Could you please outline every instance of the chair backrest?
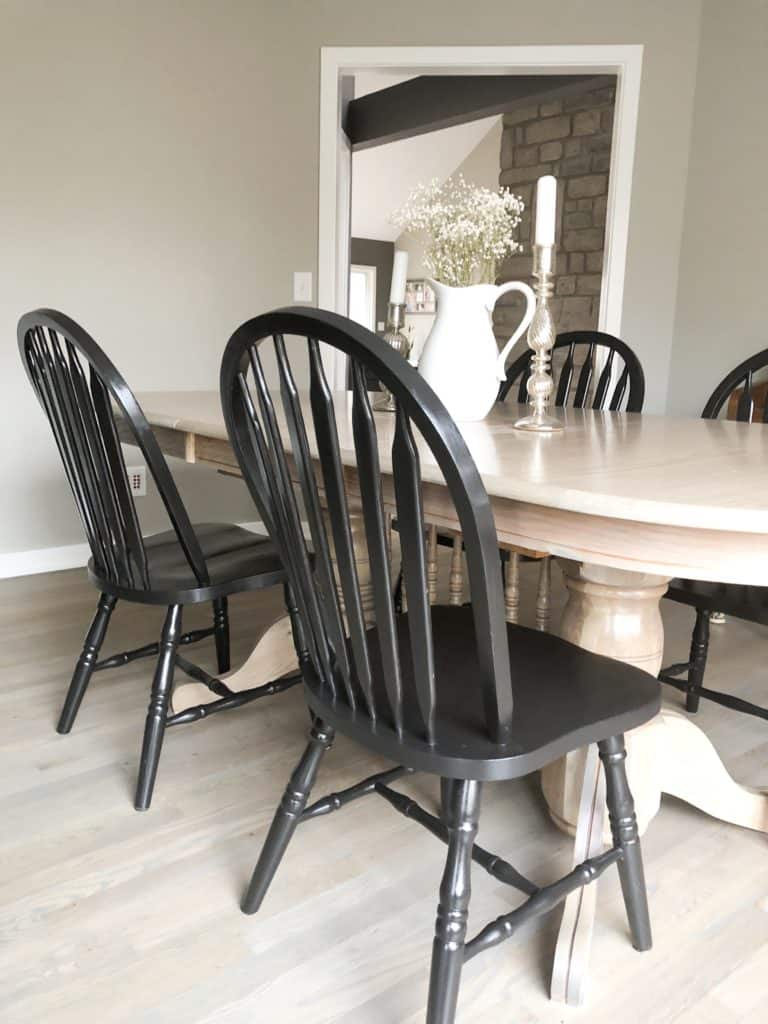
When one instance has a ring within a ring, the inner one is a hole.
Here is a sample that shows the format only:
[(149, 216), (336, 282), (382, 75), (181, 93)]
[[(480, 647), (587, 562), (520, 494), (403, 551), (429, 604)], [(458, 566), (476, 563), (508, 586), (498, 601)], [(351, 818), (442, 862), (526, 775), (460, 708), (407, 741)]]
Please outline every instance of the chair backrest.
[(736, 366), (717, 386), (708, 400), (702, 412), (702, 418), (716, 419), (724, 407), (728, 402), (727, 414), (729, 418), (744, 422), (768, 422), (768, 381), (756, 383), (753, 377), (768, 366), (768, 349), (764, 349)]
[[(554, 405), (615, 411), (624, 407), (625, 411), (642, 412), (645, 389), (644, 373), (638, 358), (626, 343), (607, 333), (595, 331), (576, 331), (558, 334), (552, 353), (566, 349), (559, 374), (553, 364), (553, 376), (555, 383)], [(501, 385), (498, 398), (502, 402), (517, 385), (517, 402), (527, 402), (526, 386), (531, 370), (532, 352), (528, 350), (516, 359), (508, 369), (506, 381)]]
[[(465, 684), (476, 689), (487, 733), (502, 743), (508, 734), (512, 712), (512, 688), (496, 534), (489, 498), (459, 430), (425, 380), (381, 339), (341, 315), (298, 307), (276, 310), (244, 323), (229, 340), (221, 370), (222, 405), (232, 445), (255, 503), (282, 556), (297, 607), (301, 636), (296, 639), (304, 671), (326, 688), (329, 698), (346, 703), (356, 713), (434, 742), (440, 730), (440, 701), (436, 691), (431, 612), (428, 596), (421, 463), (434, 481), (444, 479), (462, 528), (468, 565), (479, 673)], [(400, 643), (392, 596), (387, 507), (397, 516), (408, 605), (408, 644)], [(363, 517), (373, 592), (373, 622), (364, 616), (350, 524), (349, 494), (353, 492)], [(351, 365), (351, 394), (332, 395), (322, 366), (321, 343), (345, 353)], [(395, 395), (398, 412), (373, 414), (365, 384), (368, 369)], [(263, 358), (274, 353), (279, 385), (269, 386)], [(297, 370), (309, 372), (309, 391), (303, 398), (296, 386)], [(383, 678), (387, 697), (377, 701), (372, 679)], [(418, 722), (404, 721), (403, 706), (418, 708)], [(379, 642), (369, 645), (366, 631), (375, 624)]]
[(201, 586), (210, 582), (204, 557), (166, 462), (147, 421), (129, 387), (107, 356), (82, 327), (61, 312), (42, 309), (25, 314), (18, 324), (19, 349), (26, 372), (49, 421), (99, 575), (118, 587), (146, 590), (152, 585), (139, 519), (130, 488), (115, 417), (115, 405), (119, 408), (123, 423), (142, 452), (191, 569)]

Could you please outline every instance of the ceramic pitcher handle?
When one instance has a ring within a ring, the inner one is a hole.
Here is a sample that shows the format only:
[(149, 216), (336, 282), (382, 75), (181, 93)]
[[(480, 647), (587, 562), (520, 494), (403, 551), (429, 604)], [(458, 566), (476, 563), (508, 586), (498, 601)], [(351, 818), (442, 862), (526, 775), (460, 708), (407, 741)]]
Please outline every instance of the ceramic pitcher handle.
[(494, 305), (503, 294), (513, 291), (520, 291), (526, 298), (526, 310), (520, 323), (500, 353), (497, 362), (497, 379), (502, 382), (506, 379), (505, 366), (508, 355), (514, 345), (527, 329), (532, 321), (536, 307), (536, 297), (531, 287), (524, 282), (516, 281), (511, 281), (497, 287)]

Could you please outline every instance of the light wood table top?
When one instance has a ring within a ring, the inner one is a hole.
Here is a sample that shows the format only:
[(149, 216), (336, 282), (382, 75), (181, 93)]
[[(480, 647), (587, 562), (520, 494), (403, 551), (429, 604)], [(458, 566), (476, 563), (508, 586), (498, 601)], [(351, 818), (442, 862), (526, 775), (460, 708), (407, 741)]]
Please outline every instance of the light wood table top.
[[(761, 583), (768, 579), (768, 428), (742, 423), (584, 410), (557, 410), (566, 421), (566, 431), (552, 436), (533, 435), (513, 429), (522, 407), (514, 403), (499, 404), (484, 422), (459, 424), (494, 506), (501, 539), (531, 549), (617, 568), (745, 583)], [(140, 393), (139, 400), (151, 425), (187, 437), (179, 453), (195, 461), (195, 439), (228, 442), (217, 391), (167, 391)], [(336, 403), (342, 461), (355, 464), (349, 393), (338, 393)], [(376, 413), (382, 471), (389, 471), (393, 416)], [(611, 530), (619, 544), (607, 546), (603, 520), (631, 521), (634, 543), (627, 543), (628, 532)], [(421, 445), (423, 480), (440, 485), (443, 480), (431, 454)], [(547, 510), (547, 525), (540, 522), (543, 510)], [(222, 464), (234, 464), (221, 453)]]

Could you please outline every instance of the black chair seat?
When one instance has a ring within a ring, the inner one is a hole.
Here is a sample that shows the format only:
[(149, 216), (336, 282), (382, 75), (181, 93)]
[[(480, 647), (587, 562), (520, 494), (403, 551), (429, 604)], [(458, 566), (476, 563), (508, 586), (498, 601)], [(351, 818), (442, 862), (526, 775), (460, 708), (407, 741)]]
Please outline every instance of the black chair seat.
[(768, 625), (768, 588), (756, 586), (678, 579), (674, 579), (669, 586), (666, 597), (675, 601), (710, 612), (717, 611), (749, 621)]
[(206, 523), (192, 526), (204, 557), (211, 585), (201, 587), (191, 570), (189, 563), (174, 531), (166, 531), (144, 539), (151, 589), (138, 591), (119, 587), (102, 577), (91, 558), (88, 567), (91, 580), (105, 592), (147, 603), (167, 604), (169, 592), (184, 603), (196, 603), (210, 600), (215, 596), (263, 588), (284, 582), (285, 574), (274, 545), (270, 539), (232, 524)]
[[(651, 719), (660, 708), (660, 685), (656, 679), (641, 669), (585, 650), (559, 638), (517, 625), (507, 624), (515, 704), (509, 745), (500, 748), (487, 734), (477, 679), (478, 673), (472, 607), (433, 606), (432, 612), (438, 719), (437, 742), (433, 748), (408, 729), (408, 722), (418, 722), (410, 652), (408, 614), (397, 617), (404, 700), (405, 733), (400, 739), (391, 726), (380, 719), (373, 730), (366, 712), (356, 716), (346, 705), (330, 701), (320, 686), (308, 686), (310, 705), (322, 719), (347, 734), (377, 749), (382, 755), (417, 770), (434, 770), (437, 762), (443, 776), (488, 780), (518, 777), (538, 769), (572, 749), (636, 727)], [(370, 629), (367, 634), (378, 707), (386, 707), (377, 629)]]

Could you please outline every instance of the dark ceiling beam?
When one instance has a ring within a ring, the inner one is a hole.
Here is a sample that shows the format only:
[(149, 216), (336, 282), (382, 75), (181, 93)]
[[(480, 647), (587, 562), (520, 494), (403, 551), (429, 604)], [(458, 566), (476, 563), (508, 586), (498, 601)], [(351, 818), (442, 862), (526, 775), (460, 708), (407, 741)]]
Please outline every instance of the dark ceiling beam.
[(425, 75), (366, 95), (351, 101), (347, 108), (344, 127), (354, 150), (360, 150), (504, 113), (529, 102), (534, 98), (539, 103), (614, 83), (613, 75), (493, 75), (483, 76), (445, 75)]

